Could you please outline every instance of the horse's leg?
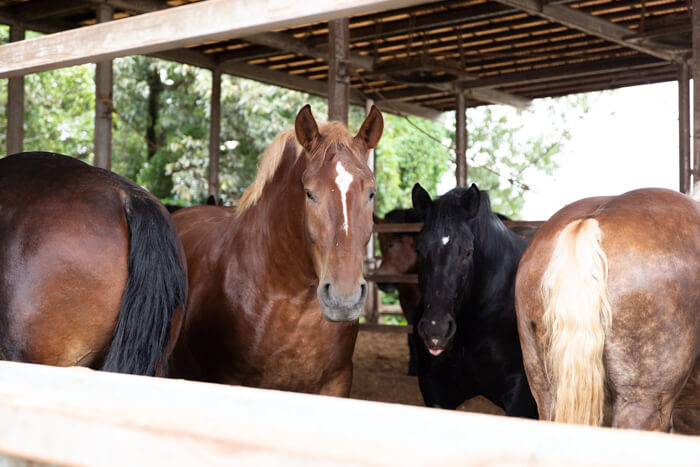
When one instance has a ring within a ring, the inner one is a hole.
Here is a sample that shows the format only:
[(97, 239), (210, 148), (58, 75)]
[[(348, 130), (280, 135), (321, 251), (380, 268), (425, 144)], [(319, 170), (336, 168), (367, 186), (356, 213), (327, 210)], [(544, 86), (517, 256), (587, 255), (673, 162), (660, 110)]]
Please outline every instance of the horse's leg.
[[(612, 394), (612, 427), (666, 431), (670, 429), (673, 407), (693, 368), (697, 350), (697, 338), (692, 327), (685, 324), (684, 308), (679, 306), (668, 297), (656, 296), (655, 301), (651, 303), (646, 293), (641, 293), (637, 296), (625, 296), (625, 303), (618, 301), (612, 328), (606, 337), (605, 352), (606, 378)], [(666, 290), (673, 290), (668, 285)], [(647, 305), (640, 307), (640, 303)]]
[[(531, 393), (536, 403), (539, 419), (551, 421), (554, 417), (552, 391), (545, 372), (545, 367), (539, 349), (543, 348), (542, 342), (544, 329), (540, 319), (541, 315), (541, 305), (534, 305), (538, 308), (529, 309), (530, 314), (521, 313), (520, 307), (517, 314), (518, 320), (518, 327), (524, 367)], [(539, 313), (533, 312), (539, 309)]]
[(323, 383), (319, 392), (319, 394), (339, 397), (349, 397), (351, 388), (353, 373), (352, 364), (341, 370), (336, 372)]

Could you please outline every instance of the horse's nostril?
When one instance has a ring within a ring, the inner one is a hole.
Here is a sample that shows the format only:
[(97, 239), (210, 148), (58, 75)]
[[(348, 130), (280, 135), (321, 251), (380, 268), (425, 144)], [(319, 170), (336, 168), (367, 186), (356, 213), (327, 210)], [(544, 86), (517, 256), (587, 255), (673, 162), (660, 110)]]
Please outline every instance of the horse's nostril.
[(448, 322), (448, 327), (447, 332), (446, 339), (449, 339), (453, 337), (456, 331), (456, 325), (455, 323), (451, 318)]
[(324, 297), (326, 300), (330, 300), (331, 298), (331, 293), (330, 295), (331, 290), (331, 286), (330, 282), (328, 282), (324, 284), (322, 288), (322, 293)]
[(366, 299), (367, 293), (367, 286), (366, 282), (364, 282), (360, 284), (360, 300), (358, 301), (362, 302)]

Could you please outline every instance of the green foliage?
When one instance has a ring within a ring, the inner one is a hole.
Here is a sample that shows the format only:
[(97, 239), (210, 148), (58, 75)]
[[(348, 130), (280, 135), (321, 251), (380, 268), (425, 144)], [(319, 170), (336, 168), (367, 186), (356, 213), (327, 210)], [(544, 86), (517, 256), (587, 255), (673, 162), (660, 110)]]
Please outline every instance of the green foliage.
[(449, 166), (449, 153), (439, 141), (449, 138), (448, 131), (444, 124), (411, 117), (411, 121), (417, 121), (416, 125), (426, 131), (430, 136), (420, 131), (404, 118), (385, 113), (385, 129), (376, 152), (377, 184), (380, 188), (377, 196), (376, 213), (382, 216), (392, 209), (409, 206), (411, 202), (411, 191), (415, 183), (420, 182), (430, 193), (435, 193), (440, 179)]

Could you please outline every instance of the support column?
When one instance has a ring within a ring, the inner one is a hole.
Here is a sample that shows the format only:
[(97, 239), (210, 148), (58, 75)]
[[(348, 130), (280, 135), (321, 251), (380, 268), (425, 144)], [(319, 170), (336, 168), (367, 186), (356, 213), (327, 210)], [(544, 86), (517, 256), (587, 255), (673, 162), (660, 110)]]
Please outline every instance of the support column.
[[(24, 128), (23, 130), (24, 116), (24, 76), (16, 77), (8, 79), (7, 121), (6, 155), (22, 152), (23, 148)], [(24, 40), (25, 35), (25, 31), (23, 27), (14, 25), (10, 27), (10, 41), (13, 42)]]
[(210, 126), (209, 159), (208, 190), (210, 195), (213, 195), (218, 204), (220, 190), (219, 179), (220, 141), (221, 119), (221, 71), (218, 67), (212, 70), (212, 87), (210, 109)]
[(693, 183), (700, 181), (700, 8), (695, 8), (697, 2), (693, 2), (692, 15), (692, 52), (693, 102), (693, 136), (692, 140), (693, 166)]
[(689, 69), (687, 65), (680, 65), (678, 85), (679, 89), (679, 95), (678, 99), (679, 103), (679, 191), (683, 193), (688, 193), (691, 186), (690, 144), (690, 120)]
[(349, 20), (346, 18), (329, 21), (329, 48), (328, 55), (329, 59), (328, 82), (328, 106), (329, 110), (328, 121), (340, 121), (347, 124), (348, 120), (349, 98), (350, 94), (349, 45)]
[(467, 162), (466, 155), (467, 141), (466, 110), (466, 99), (464, 93), (460, 92), (456, 96), (456, 179), (458, 187), (465, 187), (467, 179)]
[[(380, 303), (379, 289), (374, 281), (368, 281), (368, 293), (365, 308), (365, 318), (368, 323), (378, 323), (379, 319)], [(367, 246), (365, 264), (365, 274), (373, 274), (377, 268), (375, 258), (376, 254), (375, 247), (375, 234), (372, 232), (369, 242)], [(369, 151), (368, 165), (372, 172), (376, 176), (376, 170), (375, 149)], [(366, 117), (368, 115), (374, 102), (372, 99), (368, 99), (365, 104)], [(376, 206), (376, 196), (373, 202), (373, 213), (375, 212)]]
[[(95, 85), (96, 83), (95, 100), (95, 118), (94, 141), (94, 165), (108, 170), (111, 168), (112, 142), (112, 97), (113, 81), (112, 60), (96, 63)], [(113, 20), (113, 7), (103, 4), (97, 4), (97, 22), (100, 23)]]

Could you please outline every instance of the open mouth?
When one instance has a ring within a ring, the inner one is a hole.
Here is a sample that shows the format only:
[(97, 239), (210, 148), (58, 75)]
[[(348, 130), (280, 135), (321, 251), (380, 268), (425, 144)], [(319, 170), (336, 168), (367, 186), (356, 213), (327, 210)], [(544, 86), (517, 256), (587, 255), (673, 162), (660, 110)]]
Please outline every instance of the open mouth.
[(444, 349), (442, 348), (428, 348), (429, 353), (434, 356), (437, 356), (444, 352)]

